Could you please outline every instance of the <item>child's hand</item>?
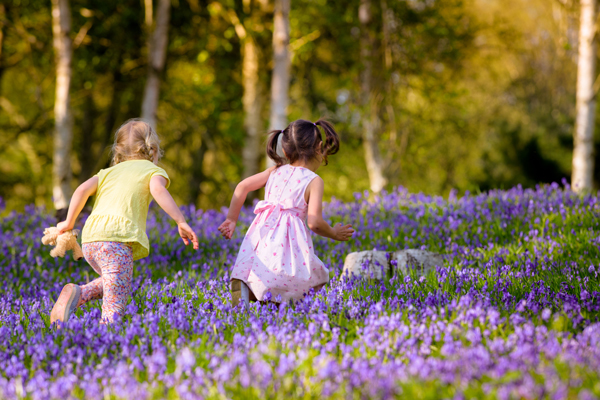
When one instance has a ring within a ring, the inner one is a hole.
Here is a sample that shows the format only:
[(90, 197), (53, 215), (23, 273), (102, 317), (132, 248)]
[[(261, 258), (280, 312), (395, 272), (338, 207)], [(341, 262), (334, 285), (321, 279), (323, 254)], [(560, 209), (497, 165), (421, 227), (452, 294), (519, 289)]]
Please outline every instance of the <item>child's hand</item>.
[(236, 221), (230, 220), (231, 219), (226, 219), (219, 227), (218, 229), (221, 233), (223, 237), (229, 240), (232, 237), (235, 230), (236, 225)]
[(188, 224), (184, 222), (180, 223), (178, 223), (178, 231), (186, 246), (191, 242), (193, 245), (193, 247), (196, 251), (199, 247), (199, 246), (196, 234)]
[(69, 222), (65, 221), (58, 223), (57, 226), (56, 226), (59, 231), (59, 234), (61, 234), (65, 232), (73, 229), (73, 225), (68, 223)]
[(335, 233), (335, 240), (342, 241), (347, 241), (351, 238), (353, 233), (355, 232), (354, 230), (350, 224), (346, 225), (341, 225), (343, 224), (339, 223), (333, 227), (333, 229)]

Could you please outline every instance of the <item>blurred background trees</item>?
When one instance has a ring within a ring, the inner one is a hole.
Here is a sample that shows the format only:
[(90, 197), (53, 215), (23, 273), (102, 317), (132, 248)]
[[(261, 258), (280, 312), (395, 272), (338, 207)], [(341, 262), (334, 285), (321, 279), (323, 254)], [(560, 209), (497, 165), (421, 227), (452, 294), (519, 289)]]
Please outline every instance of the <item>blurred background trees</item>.
[[(71, 22), (63, 39), (72, 43), (69, 108), (72, 122), (72, 147), (63, 158), (67, 191), (108, 165), (113, 132), (128, 118), (154, 115), (166, 154), (161, 163), (172, 178), (171, 190), (178, 201), (209, 209), (225, 206), (238, 180), (266, 166), (264, 147), (267, 129), (298, 118), (332, 120), (342, 138), (341, 150), (319, 174), (326, 180), (326, 196), (351, 200), (353, 192), (405, 186), (410, 190), (446, 195), (450, 190), (473, 191), (557, 181), (571, 176), (576, 103), (580, 5), (577, 0), (350, 0), (343, 2), (309, 0), (203, 0), (52, 0), (5, 0), (0, 6), (0, 194), (10, 210), (28, 203), (52, 206), (52, 166), (57, 169), (54, 136), (69, 119), (59, 108), (60, 62), (53, 34), (53, 4), (68, 3)], [(595, 186), (600, 176), (596, 154)], [(600, 141), (596, 128), (593, 141)]]
[(595, 98), (598, 91), (596, 81), (596, 66), (597, 4), (596, 0), (580, 0), (580, 18), (579, 41), (576, 104), (576, 121), (574, 139), (572, 185), (575, 191), (584, 191), (592, 189), (593, 185), (594, 151), (593, 143), (594, 139), (596, 106)]

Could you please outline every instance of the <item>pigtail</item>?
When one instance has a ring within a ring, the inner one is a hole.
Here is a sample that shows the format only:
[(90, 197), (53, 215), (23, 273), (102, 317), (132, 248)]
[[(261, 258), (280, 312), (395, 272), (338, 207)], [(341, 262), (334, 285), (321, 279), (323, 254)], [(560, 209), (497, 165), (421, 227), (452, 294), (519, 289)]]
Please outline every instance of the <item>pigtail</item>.
[(150, 135), (147, 135), (144, 145), (144, 151), (147, 155), (149, 160), (152, 161), (154, 157), (155, 150), (153, 147), (151, 142), (150, 141)]
[(163, 153), (162, 149), (160, 147), (160, 140), (158, 136), (150, 124), (147, 124), (147, 129), (146, 133), (145, 142), (146, 151), (149, 157), (150, 161), (154, 162), (155, 157), (159, 158), (162, 157)]
[(318, 132), (318, 126), (322, 128), (325, 134), (325, 139), (323, 142), (322, 149), (323, 161), (326, 166), (327, 164), (327, 156), (335, 154), (339, 151), (340, 141), (339, 136), (335, 130), (332, 124), (325, 120), (319, 119), (315, 124), (317, 130)]
[(283, 165), (285, 161), (277, 152), (277, 147), (279, 136), (284, 132), (281, 130), (276, 130), (269, 132), (269, 137), (267, 145), (267, 153), (268, 157), (272, 159), (275, 163), (277, 168)]

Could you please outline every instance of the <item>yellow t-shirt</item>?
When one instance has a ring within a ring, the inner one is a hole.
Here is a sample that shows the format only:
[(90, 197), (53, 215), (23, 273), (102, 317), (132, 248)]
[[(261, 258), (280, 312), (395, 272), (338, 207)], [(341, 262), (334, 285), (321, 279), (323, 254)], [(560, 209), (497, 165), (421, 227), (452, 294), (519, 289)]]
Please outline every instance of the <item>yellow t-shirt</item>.
[(133, 247), (133, 260), (146, 257), (149, 253), (149, 242), (146, 232), (146, 222), (151, 195), (149, 185), (152, 176), (159, 175), (167, 178), (167, 188), (170, 183), (169, 177), (165, 171), (148, 160), (128, 160), (109, 168), (101, 170), (97, 175), (98, 179), (98, 185), (93, 210), (86, 222), (82, 232), (82, 243), (109, 241), (128, 243)]

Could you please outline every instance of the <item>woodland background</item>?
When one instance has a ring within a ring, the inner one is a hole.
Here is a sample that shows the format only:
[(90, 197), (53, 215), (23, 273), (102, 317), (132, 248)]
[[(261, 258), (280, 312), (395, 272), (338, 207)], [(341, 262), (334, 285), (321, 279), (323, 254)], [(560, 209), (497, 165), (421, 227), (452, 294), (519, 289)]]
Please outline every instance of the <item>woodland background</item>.
[[(570, 177), (575, 118), (579, 1), (563, 0), (370, 0), (371, 18), (360, 17), (361, 1), (292, 0), (289, 15), (289, 52), (291, 63), (287, 120), (328, 118), (342, 136), (342, 148), (319, 173), (326, 182), (326, 198), (353, 199), (353, 193), (372, 188), (365, 162), (365, 128), (373, 133), (384, 174), (383, 189), (401, 185), (414, 192), (448, 195), (453, 189), (459, 193), (557, 181)], [(247, 145), (249, 123), (259, 130), (258, 168), (265, 168), (264, 148), (270, 120), (273, 55), (274, 3), (266, 0), (171, 0), (165, 63), (159, 72), (160, 92), (155, 121), (166, 153), (161, 163), (172, 179), (171, 191), (179, 203), (192, 203), (203, 209), (227, 206), (236, 183), (249, 171), (243, 150)], [(148, 79), (149, 39), (148, 0), (70, 0), (72, 53), (70, 97), (73, 145), (68, 155), (72, 176), (67, 183), (71, 189), (109, 164), (109, 148), (115, 131), (127, 118), (140, 117), (145, 84)], [(2, 0), (0, 7), (0, 195), (8, 211), (31, 203), (52, 207), (52, 173), (56, 65), (53, 45), (51, 0)], [(248, 37), (254, 42), (255, 69), (244, 63)], [(600, 161), (596, 153), (595, 186), (598, 182)], [(365, 58), (364, 43), (369, 43), (369, 56)], [(249, 100), (248, 88), (256, 89)]]

